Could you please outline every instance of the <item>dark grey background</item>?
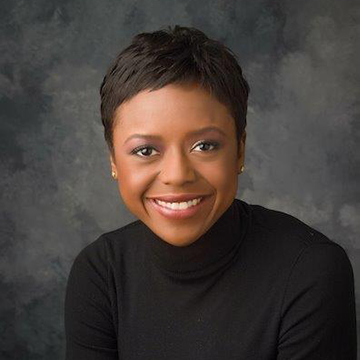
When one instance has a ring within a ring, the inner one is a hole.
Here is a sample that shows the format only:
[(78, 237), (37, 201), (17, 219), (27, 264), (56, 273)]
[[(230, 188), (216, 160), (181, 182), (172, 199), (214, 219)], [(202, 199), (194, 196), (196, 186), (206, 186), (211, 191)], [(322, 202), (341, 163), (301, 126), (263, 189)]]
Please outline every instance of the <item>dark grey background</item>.
[(136, 219), (122, 204), (115, 182), (110, 178), (110, 168), (99, 113), (99, 86), (109, 63), (137, 32), (158, 30), (161, 26), (178, 24), (198, 27), (209, 36), (220, 40), (235, 51), (251, 87), (247, 133), (245, 172), (241, 175), (237, 197), (249, 202), (290, 213), (319, 230), (346, 249), (354, 268), (357, 302), (359, 308), (360, 272), (360, 154), (358, 145), (360, 138), (359, 109), (359, 2), (350, 0), (260, 1), (185, 0), (181, 1), (117, 1), (113, 0), (67, 1), (62, 0), (16, 1), (1, 1), (0, 10), (0, 112), (1, 116), (0, 155), (1, 206), (0, 281), (0, 356), (1, 360), (64, 359), (63, 307), (66, 281), (72, 262), (79, 251), (102, 233), (122, 226)]

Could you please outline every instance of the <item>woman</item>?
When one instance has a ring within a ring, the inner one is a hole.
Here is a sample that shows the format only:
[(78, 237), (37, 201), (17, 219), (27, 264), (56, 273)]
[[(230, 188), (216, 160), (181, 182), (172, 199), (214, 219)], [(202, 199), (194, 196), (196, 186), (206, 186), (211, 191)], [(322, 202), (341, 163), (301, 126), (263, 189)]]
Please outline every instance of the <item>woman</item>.
[(116, 230), (104, 234), (81, 251), (75, 260), (69, 276), (65, 304), (66, 360), (121, 359), (207, 359), (271, 359), (286, 360), (333, 359), (356, 360), (356, 324), (353, 270), (345, 250), (322, 234), (289, 214), (250, 204), (235, 198), (238, 185), (238, 176), (244, 169), (247, 102), (249, 87), (232, 51), (195, 28), (178, 27), (136, 35), (129, 46), (121, 52), (106, 74), (101, 87), (101, 112), (113, 175), (124, 203), (138, 220)]

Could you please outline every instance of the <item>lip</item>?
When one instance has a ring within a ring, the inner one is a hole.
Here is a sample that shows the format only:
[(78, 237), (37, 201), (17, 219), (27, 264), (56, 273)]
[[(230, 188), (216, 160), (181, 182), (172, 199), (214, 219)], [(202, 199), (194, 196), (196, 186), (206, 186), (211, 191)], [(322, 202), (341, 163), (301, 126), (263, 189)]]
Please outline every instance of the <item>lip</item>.
[(192, 217), (199, 213), (203, 207), (207, 205), (209, 198), (212, 196), (206, 195), (208, 196), (203, 196), (202, 200), (197, 205), (189, 207), (190, 208), (179, 210), (173, 210), (162, 206), (156, 203), (155, 198), (151, 198), (148, 199), (150, 203), (154, 208), (159, 213), (166, 218), (171, 219), (184, 219)]
[(171, 194), (167, 195), (162, 195), (149, 197), (148, 199), (152, 199), (152, 200), (156, 199), (167, 202), (185, 202), (191, 200), (196, 199), (200, 197), (204, 197), (202, 198), (209, 196), (208, 194)]

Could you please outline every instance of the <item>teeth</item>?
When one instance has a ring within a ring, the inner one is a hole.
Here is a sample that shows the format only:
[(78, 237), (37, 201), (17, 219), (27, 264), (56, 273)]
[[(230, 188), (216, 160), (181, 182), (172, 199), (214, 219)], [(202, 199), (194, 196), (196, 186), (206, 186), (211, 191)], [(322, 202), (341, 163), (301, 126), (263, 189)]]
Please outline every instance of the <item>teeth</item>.
[(201, 200), (203, 198), (199, 197), (201, 198), (191, 200), (186, 202), (174, 203), (172, 203), (161, 201), (157, 199), (155, 199), (155, 202), (160, 205), (164, 207), (166, 207), (173, 210), (181, 210), (189, 208), (189, 207), (197, 205)]

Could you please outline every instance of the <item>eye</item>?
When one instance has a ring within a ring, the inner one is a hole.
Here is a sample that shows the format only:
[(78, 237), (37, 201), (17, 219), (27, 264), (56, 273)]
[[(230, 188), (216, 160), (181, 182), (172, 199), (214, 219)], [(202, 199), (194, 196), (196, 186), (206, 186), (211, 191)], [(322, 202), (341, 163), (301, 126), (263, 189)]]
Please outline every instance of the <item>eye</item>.
[[(131, 151), (131, 154), (137, 155), (141, 157), (150, 157), (149, 150), (155, 150), (155, 148), (151, 146), (139, 146)], [(137, 153), (141, 152), (140, 153), (140, 154)], [(143, 151), (146, 150), (148, 151)]]
[[(131, 151), (131, 154), (137, 155), (137, 156), (146, 158), (147, 157), (151, 157), (151, 153), (154, 149), (156, 152), (156, 149), (152, 146), (144, 146), (144, 145), (136, 148)], [(200, 141), (202, 142), (198, 142), (194, 148), (201, 146), (201, 151), (199, 152), (207, 152), (215, 150), (219, 147), (219, 143), (214, 141)], [(210, 150), (209, 148), (210, 145)]]
[[(202, 150), (201, 152), (206, 152), (215, 150), (219, 147), (219, 143), (218, 143), (214, 141), (202, 141), (198, 143), (197, 144), (195, 147), (201, 146)], [(209, 150), (209, 146), (213, 148), (211, 148)]]

